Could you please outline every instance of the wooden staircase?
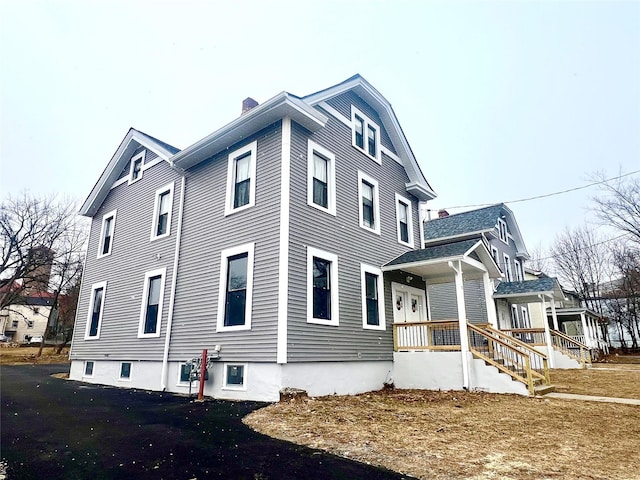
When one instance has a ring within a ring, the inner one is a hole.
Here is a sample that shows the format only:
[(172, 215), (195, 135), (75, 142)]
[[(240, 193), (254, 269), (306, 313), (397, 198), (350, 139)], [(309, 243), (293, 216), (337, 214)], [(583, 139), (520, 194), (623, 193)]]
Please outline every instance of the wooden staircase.
[(473, 356), (482, 360), (487, 364), (494, 366), (500, 371), (510, 376), (512, 380), (520, 382), (527, 386), (530, 395), (542, 395), (553, 391), (549, 376), (548, 359), (546, 355), (536, 350), (527, 344), (513, 337), (487, 325), (480, 326), (467, 323), (470, 350)]

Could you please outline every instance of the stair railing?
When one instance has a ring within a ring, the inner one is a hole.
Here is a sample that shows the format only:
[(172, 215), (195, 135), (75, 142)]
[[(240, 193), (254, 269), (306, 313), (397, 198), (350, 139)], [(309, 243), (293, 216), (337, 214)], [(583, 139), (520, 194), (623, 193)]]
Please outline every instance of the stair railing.
[(592, 361), (592, 355), (588, 346), (563, 333), (551, 328), (552, 346), (566, 355), (580, 363), (586, 368)]
[(487, 326), (480, 327), (468, 323), (469, 347), (472, 354), (526, 385), (531, 395), (535, 395), (535, 384), (550, 385), (550, 381), (547, 356), (524, 343)]

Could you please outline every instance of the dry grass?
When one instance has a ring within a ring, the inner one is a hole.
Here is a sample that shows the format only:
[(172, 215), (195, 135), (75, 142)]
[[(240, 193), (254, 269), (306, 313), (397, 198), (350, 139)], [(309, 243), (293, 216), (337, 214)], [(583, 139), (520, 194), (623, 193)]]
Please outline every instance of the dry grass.
[(640, 399), (640, 365), (617, 365), (598, 366), (585, 370), (551, 370), (551, 381), (557, 392), (611, 397)]
[(42, 357), (37, 357), (39, 346), (19, 347), (15, 348), (7, 346), (0, 348), (0, 364), (5, 365), (40, 364), (46, 364), (69, 363), (69, 347), (65, 347), (58, 356), (55, 353), (57, 347), (43, 347)]
[[(440, 392), (397, 390), (342, 397), (334, 396), (275, 404), (251, 414), (244, 420), (250, 427), (270, 436), (324, 450), (359, 461), (378, 465), (423, 479), (593, 479), (640, 479), (640, 407), (618, 404), (531, 398), (514, 395), (499, 395), (476, 392)], [(640, 399), (640, 385), (636, 372), (623, 372), (632, 376), (614, 375), (615, 379), (605, 379), (613, 371), (577, 371), (561, 381), (573, 381), (596, 388), (599, 382), (606, 383), (619, 397), (626, 393)], [(554, 378), (560, 379), (565, 372), (554, 372)]]

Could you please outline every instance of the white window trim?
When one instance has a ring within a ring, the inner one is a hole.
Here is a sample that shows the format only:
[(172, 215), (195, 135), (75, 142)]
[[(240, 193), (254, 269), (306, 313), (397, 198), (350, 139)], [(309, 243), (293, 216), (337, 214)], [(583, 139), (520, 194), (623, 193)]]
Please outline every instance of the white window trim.
[[(363, 328), (373, 330), (386, 330), (384, 295), (384, 284), (382, 272), (379, 268), (364, 264), (361, 264), (361, 286), (362, 308), (362, 314)], [(365, 273), (377, 275), (378, 310), (379, 325), (369, 325), (367, 322), (367, 313), (366, 290)]]
[[(508, 232), (507, 225), (505, 221), (499, 218), (497, 222), (498, 236), (499, 239), (504, 243), (508, 245), (508, 236), (509, 238)], [(504, 239), (502, 233), (504, 230)]]
[(511, 267), (510, 258), (506, 253), (503, 253), (504, 270), (504, 274), (507, 282), (512, 282), (513, 280), (513, 275)]
[[(339, 326), (339, 305), (338, 262), (338, 256), (313, 247), (307, 246), (307, 323), (332, 326)], [(330, 283), (331, 287), (331, 320), (319, 319), (313, 317), (313, 260), (314, 256), (329, 261), (332, 263)]]
[[(130, 167), (128, 179), (128, 184), (130, 185), (137, 182), (142, 179), (144, 170), (144, 164), (146, 156), (146, 150), (143, 150), (142, 152), (135, 156), (131, 158), (130, 163)], [(141, 158), (141, 166), (140, 170), (139, 175), (136, 179), (133, 179), (134, 163)]]
[[(227, 185), (225, 201), (225, 210), (224, 215), (227, 216), (240, 211), (253, 207), (255, 203), (256, 177), (257, 149), (257, 140), (231, 153), (228, 157), (227, 180)], [(250, 181), (249, 200), (248, 204), (235, 208), (233, 207), (235, 190), (235, 162), (238, 157), (241, 157), (250, 151)]]
[(176, 386), (188, 386), (190, 382), (188, 381), (182, 381), (181, 379), (181, 375), (182, 367), (188, 363), (186, 362), (179, 362), (178, 364), (177, 379)]
[[(414, 249), (413, 217), (413, 202), (405, 197), (402, 196), (396, 192), (395, 197), (396, 215), (397, 239), (399, 244), (405, 245)], [(404, 203), (407, 207), (407, 220), (408, 238), (408, 242), (401, 241), (400, 218), (400, 203)]]
[[(174, 183), (172, 182), (156, 190), (155, 195), (153, 218), (151, 229), (150, 241), (152, 241), (167, 237), (171, 234), (171, 224), (173, 209)], [(160, 195), (168, 191), (169, 193), (169, 199), (167, 223), (167, 228), (165, 233), (160, 235), (156, 235), (158, 221), (159, 219)]]
[[(245, 330), (250, 330), (251, 328), (253, 281), (255, 243), (250, 243), (226, 249), (221, 252), (220, 263), (219, 293), (217, 315), (217, 322), (216, 331), (219, 332)], [(225, 310), (226, 305), (227, 283), (228, 258), (243, 253), (247, 253), (247, 277), (245, 313), (245, 325), (227, 326), (224, 325)]]
[[(223, 384), (221, 388), (222, 390), (245, 391), (247, 390), (247, 385), (248, 363), (243, 363), (232, 362), (228, 363), (223, 363)], [(242, 386), (232, 385), (227, 384), (227, 372), (229, 366), (239, 366), (243, 367), (243, 382)]]
[[(102, 224), (98, 249), (97, 258), (102, 258), (111, 255), (113, 247), (113, 243), (115, 231), (117, 208), (105, 214), (102, 219)], [(113, 219), (112, 223), (111, 236), (111, 242), (109, 246), (109, 251), (106, 253), (102, 253), (105, 237), (105, 229), (106, 221), (112, 217)]]
[[(358, 197), (359, 221), (360, 227), (375, 234), (380, 235), (380, 211), (379, 206), (380, 202), (379, 187), (378, 182), (368, 175), (361, 171), (358, 171)], [(375, 228), (372, 229), (364, 224), (363, 219), (362, 192), (362, 182), (365, 181), (373, 186), (373, 202), (374, 214)]]
[[(308, 190), (307, 201), (308, 205), (331, 215), (336, 216), (336, 195), (335, 172), (335, 155), (315, 142), (308, 140), (307, 164), (308, 178)], [(328, 207), (325, 208), (313, 202), (313, 170), (314, 164), (313, 155), (314, 151), (324, 158), (328, 160), (327, 171), (327, 199)]]
[[(120, 369), (118, 379), (118, 381), (125, 382), (130, 382), (131, 380), (133, 369), (133, 362), (127, 361), (129, 362), (120, 362)], [(129, 377), (122, 377), (122, 367), (124, 363), (128, 363), (130, 366)]]
[(514, 280), (517, 281), (522, 281), (524, 280), (523, 276), (523, 272), (521, 267), (521, 263), (518, 259), (514, 259)]
[[(162, 319), (166, 273), (166, 267), (146, 272), (145, 274), (140, 313), (138, 333), (138, 338), (155, 338), (160, 337)], [(160, 293), (156, 328), (156, 332), (152, 333), (144, 333), (144, 326), (148, 299), (149, 279), (159, 275), (161, 276), (160, 285)]]
[[(355, 106), (351, 105), (351, 117), (352, 139), (352, 146), (379, 164), (381, 164), (381, 130), (378, 124), (373, 121), (366, 115), (359, 110)], [(355, 117), (357, 115), (364, 120), (363, 131), (363, 135), (364, 139), (363, 144), (364, 148), (360, 148), (356, 143)], [(371, 156), (368, 151), (367, 147), (368, 137), (368, 127), (369, 125), (375, 128), (376, 134), (376, 156)]]
[[(499, 257), (499, 253), (498, 249), (494, 246), (492, 244), (491, 249), (491, 256), (492, 258), (498, 266), (499, 267), (500, 262)], [(494, 255), (495, 252), (495, 257)]]
[[(96, 366), (96, 362), (91, 360), (87, 360), (84, 362), (83, 369), (83, 378), (93, 378), (95, 373)], [(93, 367), (92, 366), (92, 371), (91, 375), (86, 373), (87, 366), (88, 363), (92, 363)]]
[(521, 314), (522, 322), (521, 320), (522, 328), (531, 328), (531, 322), (529, 314), (528, 307), (526, 306), (521, 306)]
[(512, 328), (516, 328), (518, 327), (520, 322), (519, 321), (517, 305), (513, 304), (511, 304), (511, 312)]
[[(107, 282), (105, 281), (94, 284), (92, 284), (91, 289), (88, 313), (84, 339), (87, 340), (94, 340), (100, 338), (101, 327), (103, 318), (104, 309), (106, 298)], [(101, 288), (103, 289), (102, 299), (102, 303), (99, 315), (97, 331), (95, 336), (89, 336), (93, 306), (95, 297), (94, 292)]]

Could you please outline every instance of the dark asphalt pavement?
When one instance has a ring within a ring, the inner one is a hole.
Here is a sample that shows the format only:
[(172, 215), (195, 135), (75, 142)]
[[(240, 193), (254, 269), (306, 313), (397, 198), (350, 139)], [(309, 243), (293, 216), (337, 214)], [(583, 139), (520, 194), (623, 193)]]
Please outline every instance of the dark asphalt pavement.
[(7, 480), (38, 479), (177, 479), (184, 480), (216, 478), (262, 480), (283, 479), (394, 479), (407, 478), (397, 474), (263, 436), (249, 429), (240, 420), (247, 414), (265, 404), (251, 402), (230, 402), (211, 400), (199, 403), (175, 395), (90, 385), (53, 378), (50, 374), (68, 371), (68, 366), (39, 365), (35, 366), (0, 366), (1, 395), (0, 428), (0, 459), (8, 465)]

